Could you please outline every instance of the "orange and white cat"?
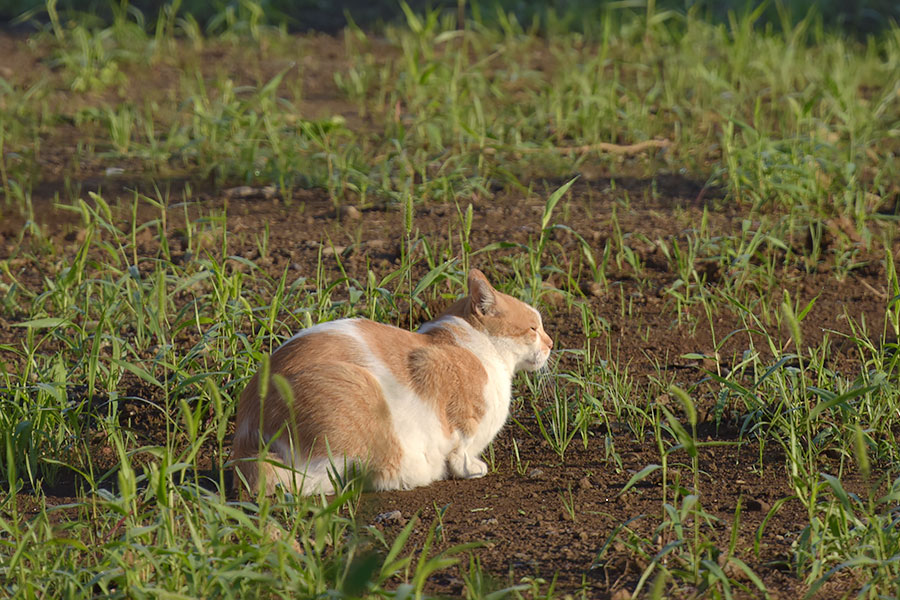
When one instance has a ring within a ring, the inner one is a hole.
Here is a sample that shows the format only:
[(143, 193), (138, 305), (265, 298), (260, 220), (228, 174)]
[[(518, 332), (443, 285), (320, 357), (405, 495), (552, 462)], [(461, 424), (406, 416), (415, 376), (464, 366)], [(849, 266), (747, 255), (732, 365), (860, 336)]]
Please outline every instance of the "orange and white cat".
[(260, 373), (253, 376), (242, 394), (237, 413), (233, 449), (234, 465), (253, 490), (262, 485), (268, 494), (279, 484), (303, 495), (335, 492), (333, 481), (351, 469), (365, 474), (367, 487), (374, 490), (409, 489), (446, 477), (471, 478), (487, 475), (487, 465), (478, 457), (503, 426), (508, 416), (513, 375), (520, 370), (538, 370), (546, 364), (553, 343), (543, 328), (540, 313), (526, 304), (494, 289), (482, 273), (474, 268), (468, 275), (469, 295), (452, 304), (442, 315), (413, 332), (363, 319), (345, 319), (323, 323), (298, 332), (270, 356), (270, 376), (281, 375), (290, 386), (293, 403), (282, 397), (274, 380), (269, 382), (265, 398), (261, 398)]

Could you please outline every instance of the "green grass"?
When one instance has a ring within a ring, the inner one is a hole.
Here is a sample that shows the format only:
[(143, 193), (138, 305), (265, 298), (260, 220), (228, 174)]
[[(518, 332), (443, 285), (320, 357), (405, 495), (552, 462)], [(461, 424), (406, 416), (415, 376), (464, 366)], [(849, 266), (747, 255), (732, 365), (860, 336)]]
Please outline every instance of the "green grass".
[[(346, 60), (332, 80), (351, 115), (315, 116), (303, 85), (303, 57), (317, 58), (314, 45), (264, 25), (251, 2), (204, 30), (190, 17), (162, 11), (156, 22), (120, 11), (110, 26), (63, 22), (48, 1), (49, 25), (28, 42), (48, 67), (0, 79), (0, 176), (3, 214), (24, 216), (25, 224), (9, 257), (0, 262), (0, 317), (21, 335), (0, 347), (0, 499), (1, 594), (17, 597), (421, 596), (429, 574), (461, 562), (470, 597), (494, 597), (471, 546), (435, 550), (440, 518), (431, 527), (422, 548), (407, 544), (415, 519), (394, 540), (356, 520), (356, 488), (332, 500), (284, 498), (229, 502), (224, 488), (226, 437), (239, 393), (261, 359), (301, 326), (349, 315), (408, 325), (459, 292), (470, 263), (484, 264), (503, 289), (537, 305), (551, 324), (558, 314), (577, 314), (580, 343), (561, 352), (551, 371), (517, 381), (517, 403), (562, 464), (577, 445), (602, 439), (609, 468), (623, 470), (618, 445), (637, 440), (660, 454), (634, 476), (622, 473), (625, 495), (642, 479), (662, 479), (659, 512), (643, 517), (653, 535), (623, 522), (609, 543), (619, 542), (646, 564), (635, 590), (656, 597), (688, 590), (723, 598), (764, 592), (764, 584), (735, 551), (736, 533), (723, 545), (716, 528), (736, 532), (742, 523), (738, 508), (731, 524), (704, 509), (699, 451), (715, 443), (748, 446), (759, 458), (758, 471), (770, 470), (789, 485), (793, 495), (774, 505), (770, 518), (788, 502), (799, 502), (807, 522), (799, 524), (789, 566), (811, 593), (846, 572), (863, 583), (862, 597), (895, 597), (899, 590), (897, 337), (900, 336), (900, 277), (894, 264), (900, 147), (900, 29), (894, 26), (862, 42), (830, 32), (814, 14), (783, 28), (754, 26), (758, 12), (711, 24), (692, 13), (610, 10), (592, 34), (557, 31), (546, 37), (501, 11), (494, 20), (455, 21), (455, 13), (406, 14), (406, 24), (388, 26), (381, 41), (353, 26), (345, 32)], [(325, 249), (335, 250), (324, 237), (315, 273), (266, 269), (270, 231), (231, 232), (226, 208), (208, 208), (188, 189), (182, 197), (136, 192), (112, 205), (105, 192), (80, 193), (76, 182), (100, 165), (125, 165), (129, 176), (159, 182), (184, 175), (214, 188), (273, 185), (292, 211), (305, 209), (293, 195), (300, 187), (324, 189), (335, 207), (384, 205), (403, 214), (399, 264), (351, 268), (338, 251), (326, 267)], [(666, 265), (659, 307), (674, 325), (710, 331), (714, 348), (686, 348), (680, 359), (712, 364), (699, 382), (639, 374), (618, 355), (608, 319), (597, 315), (591, 288), (613, 303), (629, 334), (650, 336), (634, 304), (663, 277), (652, 272), (647, 256)], [(869, 263), (884, 266), (885, 325), (848, 320), (810, 344), (803, 321), (817, 316), (815, 300), (799, 301), (783, 282), (787, 274), (829, 270), (837, 286)], [(702, 193), (717, 200), (681, 235), (651, 239), (623, 225), (632, 207), (657, 201), (618, 190), (614, 179), (678, 173), (706, 183)], [(545, 201), (528, 242), (472, 243), (472, 199), (488, 203), (496, 188)], [(599, 243), (567, 221), (575, 172), (611, 173), (616, 204), (602, 218), (610, 233)], [(65, 246), (43, 224), (33, 207), (43, 185), (57, 182), (53, 209), (74, 217), (74, 242)], [(448, 202), (457, 215), (445, 237), (419, 235), (415, 208)], [(741, 435), (727, 442), (699, 438), (697, 406), (709, 406), (716, 425), (737, 414)], [(164, 433), (149, 443), (130, 426), (129, 403), (142, 402)], [(77, 498), (65, 506), (47, 505), (42, 489), (76, 479)], [(247, 57), (246, 74), (212, 67), (204, 51)], [(169, 67), (180, 74), (133, 94), (144, 72)], [(830, 360), (838, 341), (854, 351), (854, 368), (835, 369)], [(709, 224), (718, 212), (735, 206), (742, 216), (730, 231)], [(528, 581), (506, 592), (536, 598), (554, 587)], [(60, 182), (43, 169), (67, 146)], [(666, 147), (625, 153), (619, 146), (666, 139)], [(558, 495), (572, 522), (579, 518), (571, 489)], [(495, 457), (527, 474), (529, 458)], [(766, 451), (780, 450), (784, 464), (764, 465)], [(719, 316), (741, 324), (731, 332), (717, 329)], [(252, 239), (256, 256), (234, 254)], [(263, 63), (296, 61), (272, 72)]]

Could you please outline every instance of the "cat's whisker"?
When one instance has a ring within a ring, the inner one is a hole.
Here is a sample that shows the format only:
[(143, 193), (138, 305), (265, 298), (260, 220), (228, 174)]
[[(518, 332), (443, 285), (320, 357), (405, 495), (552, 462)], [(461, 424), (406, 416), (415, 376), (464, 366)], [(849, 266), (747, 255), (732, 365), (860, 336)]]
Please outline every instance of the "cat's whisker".
[(541, 368), (534, 372), (533, 376), (536, 384), (536, 391), (542, 396), (549, 394), (552, 390), (555, 384), (556, 374), (561, 355), (560, 351), (551, 351), (547, 361)]

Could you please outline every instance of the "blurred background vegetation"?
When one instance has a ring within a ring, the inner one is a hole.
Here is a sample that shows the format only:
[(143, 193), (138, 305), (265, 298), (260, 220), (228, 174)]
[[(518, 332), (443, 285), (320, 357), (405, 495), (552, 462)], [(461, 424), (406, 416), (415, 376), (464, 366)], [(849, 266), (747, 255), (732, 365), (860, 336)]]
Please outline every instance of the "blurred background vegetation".
[[(745, 0), (486, 0), (478, 1), (456, 0), (408, 0), (408, 4), (416, 13), (436, 9), (466, 12), (481, 22), (488, 22), (497, 14), (514, 14), (522, 24), (534, 23), (536, 28), (577, 31), (589, 34), (598, 27), (604, 13), (611, 10), (621, 10), (690, 12), (713, 21), (726, 21), (733, 15), (748, 14), (763, 4), (764, 8), (757, 22), (758, 27), (789, 28), (811, 13), (821, 19), (826, 28), (843, 31), (849, 36), (860, 37), (875, 33), (900, 20), (900, 3), (893, 0), (865, 0), (857, 2), (842, 0), (781, 0), (763, 3)], [(229, 14), (237, 17), (255, 15), (272, 25), (282, 25), (291, 31), (314, 30), (337, 33), (351, 20), (363, 28), (377, 30), (386, 24), (405, 19), (399, 0), (263, 0), (256, 2), (245, 0), (208, 2), (204, 0), (141, 0), (114, 2), (107, 0), (60, 0), (57, 9), (64, 16), (77, 17), (79, 21), (94, 20), (98, 26), (110, 23), (119, 12), (130, 11), (150, 18), (165, 10), (188, 14), (212, 31)], [(45, 0), (0, 0), (0, 20), (6, 27), (31, 28), (47, 20)]]

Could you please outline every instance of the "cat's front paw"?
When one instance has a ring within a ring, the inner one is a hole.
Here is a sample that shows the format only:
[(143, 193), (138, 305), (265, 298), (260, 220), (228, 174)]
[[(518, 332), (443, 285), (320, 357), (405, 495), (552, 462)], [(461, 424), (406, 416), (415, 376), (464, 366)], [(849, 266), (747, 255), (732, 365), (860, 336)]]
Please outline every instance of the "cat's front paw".
[(483, 461), (476, 458), (470, 458), (466, 466), (467, 468), (466, 478), (477, 478), (484, 477), (488, 472), (488, 465)]
[(454, 477), (462, 479), (480, 478), (486, 475), (488, 471), (487, 463), (477, 458), (472, 457), (461, 451), (452, 453), (448, 458), (448, 464), (451, 472)]

